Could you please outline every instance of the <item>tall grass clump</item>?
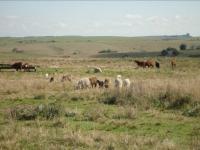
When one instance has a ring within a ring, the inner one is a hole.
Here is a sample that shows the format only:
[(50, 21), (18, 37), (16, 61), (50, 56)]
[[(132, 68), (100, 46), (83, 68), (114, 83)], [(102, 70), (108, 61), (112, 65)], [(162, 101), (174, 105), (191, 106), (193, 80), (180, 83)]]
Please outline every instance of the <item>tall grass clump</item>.
[[(193, 81), (194, 80), (189, 81), (174, 79), (165, 79), (161, 80), (161, 79), (149, 79), (145, 80), (140, 80), (132, 82), (131, 88), (127, 89), (123, 88), (119, 90), (114, 88), (109, 90), (104, 91), (99, 98), (99, 101), (105, 104), (112, 105), (133, 105), (137, 107), (137, 108), (148, 109), (153, 107), (157, 108), (166, 109), (180, 110), (183, 111), (189, 108), (193, 108), (193, 107), (195, 103), (199, 103), (198, 99), (200, 98), (199, 91), (198, 93), (197, 88), (200, 88), (198, 84)], [(192, 87), (191, 85), (190, 83), (192, 83)]]
[(55, 103), (51, 103), (49, 104), (42, 104), (38, 106), (26, 105), (22, 105), (16, 106), (12, 108), (8, 111), (8, 117), (12, 119), (19, 120), (33, 120), (37, 118), (42, 119), (48, 119), (46, 120), (57, 118), (55, 117), (60, 117), (63, 113), (63, 107), (60, 105)]

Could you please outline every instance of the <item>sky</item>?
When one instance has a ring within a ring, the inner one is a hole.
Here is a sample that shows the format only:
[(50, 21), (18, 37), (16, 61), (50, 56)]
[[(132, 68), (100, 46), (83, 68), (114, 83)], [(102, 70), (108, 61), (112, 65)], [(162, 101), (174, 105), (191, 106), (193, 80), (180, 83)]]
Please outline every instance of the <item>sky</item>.
[(0, 1), (0, 37), (9, 36), (13, 37), (34, 36), (61, 36), (70, 35), (93, 36), (140, 36), (163, 35), (177, 35), (189, 33), (193, 36), (200, 36), (200, 1), (191, 1), (186, 1), (27, 1)]

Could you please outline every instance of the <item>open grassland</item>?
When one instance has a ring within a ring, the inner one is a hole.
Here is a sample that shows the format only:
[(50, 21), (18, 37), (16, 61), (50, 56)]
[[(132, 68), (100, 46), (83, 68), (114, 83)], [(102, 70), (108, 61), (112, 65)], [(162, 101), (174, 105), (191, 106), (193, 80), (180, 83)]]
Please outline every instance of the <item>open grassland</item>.
[[(199, 93), (200, 85), (200, 60), (197, 58), (177, 58), (177, 67), (173, 71), (169, 63), (170, 58), (157, 57), (161, 64), (161, 69), (137, 69), (132, 58), (114, 59), (75, 59), (53, 58), (34, 58), (24, 60), (33, 64), (41, 65), (36, 72), (26, 72), (4, 71), (0, 72), (0, 148), (5, 149), (106, 149), (198, 149), (200, 145), (200, 91)], [(112, 85), (110, 89), (97, 89), (74, 90), (75, 81), (83, 77), (97, 76), (100, 80), (106, 77), (111, 79)], [(118, 92), (114, 87), (114, 79), (117, 74), (121, 74), (123, 79), (128, 77), (132, 82), (130, 90), (123, 89)], [(61, 76), (67, 74), (71, 74), (74, 78), (72, 82), (67, 81), (61, 82)], [(100, 66), (104, 72), (95, 74), (89, 68), (93, 66)], [(45, 72), (55, 76), (55, 82), (49, 83), (49, 80), (45, 78)], [(7, 62), (10, 60), (2, 60), (2, 62)]]
[[(0, 38), (0, 54), (1, 59), (13, 58), (17, 58), (26, 59), (32, 57), (38, 58), (39, 57), (69, 57), (73, 58), (92, 57), (100, 57), (99, 52), (109, 50), (119, 53), (123, 56), (130, 56), (131, 53), (136, 52), (153, 52), (152, 54), (150, 53), (146, 56), (152, 55), (153, 56), (158, 56), (155, 52), (159, 52), (164, 49), (171, 47), (179, 49), (181, 43), (187, 44), (188, 48), (195, 47), (200, 47), (200, 38), (196, 37), (184, 39), (165, 39), (157, 37), (92, 37), (70, 36), (62, 37), (36, 37), (14, 38)], [(190, 55), (199, 54), (200, 49), (196, 51), (192, 50), (188, 53), (186, 52), (182, 53), (186, 55)], [(24, 52), (21, 53), (13, 53), (12, 50), (16, 48)], [(132, 54), (131, 56), (136, 56)]]
[[(182, 43), (189, 45), (199, 45), (199, 38), (193, 38), (186, 40), (164, 40), (157, 38), (89, 37), (30, 37), (28, 38), (0, 38), (0, 63), (12, 63), (18, 61), (26, 62), (30, 64), (37, 65), (37, 72), (17, 72), (13, 70), (2, 70), (0, 73), (0, 149), (103, 149), (111, 150), (118, 149), (167, 149), (192, 149), (197, 150), (200, 146), (200, 60), (198, 55), (193, 51), (184, 51), (184, 54), (176, 58), (177, 66), (173, 71), (170, 65), (171, 58), (157, 56), (157, 52), (168, 47), (173, 47), (177, 48)], [(76, 81), (83, 77), (91, 77), (95, 76), (99, 79), (103, 80), (108, 77), (111, 81), (111, 87), (108, 89), (101, 89), (97, 88), (93, 89), (75, 90)], [(160, 69), (153, 68), (149, 69), (138, 68), (134, 62), (135, 59), (141, 60), (148, 59), (159, 60), (161, 67)], [(119, 92), (114, 86), (114, 79), (120, 73), (123, 79), (128, 78), (131, 80), (131, 87), (127, 89), (122, 88)], [(97, 52), (109, 49), (119, 52), (115, 58), (109, 58), (110, 56), (104, 58)], [(73, 75), (72, 82), (67, 81), (61, 82), (62, 75)], [(92, 69), (90, 69), (94, 66), (102, 67), (103, 73), (94, 73)], [(46, 73), (55, 77), (55, 81), (50, 83), (48, 79), (44, 77)], [(21, 53), (13, 53), (12, 48), (18, 48), (24, 51)], [(142, 50), (150, 53), (141, 53), (137, 56), (133, 52)], [(185, 57), (190, 55), (194, 55), (198, 57)]]

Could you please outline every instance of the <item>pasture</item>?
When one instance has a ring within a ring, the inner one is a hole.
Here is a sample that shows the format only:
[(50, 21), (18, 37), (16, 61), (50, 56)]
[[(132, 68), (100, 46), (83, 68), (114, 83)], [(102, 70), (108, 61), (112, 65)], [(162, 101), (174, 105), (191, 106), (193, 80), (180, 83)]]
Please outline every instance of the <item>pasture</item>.
[[(93, 37), (31, 37), (29, 38), (0, 38), (0, 63), (12, 63), (16, 61), (22, 61), (34, 65), (39, 66), (36, 72), (28, 72), (9, 70), (4, 70), (0, 72), (0, 149), (105, 149), (109, 150), (122, 149), (199, 149), (200, 144), (200, 60), (198, 56), (200, 50), (191, 50), (185, 51), (179, 56), (176, 59), (177, 66), (172, 70), (170, 63), (171, 58), (158, 56), (157, 55), (163, 48), (172, 47), (178, 48), (179, 44), (184, 42), (189, 45), (200, 44), (199, 39), (195, 38), (183, 40), (162, 40), (158, 38)], [(74, 86), (77, 80), (83, 77), (92, 77), (94, 76), (101, 80), (109, 78), (111, 82), (109, 89), (92, 88), (80, 90), (75, 90)], [(152, 59), (160, 62), (160, 69), (155, 68), (138, 68), (134, 60), (141, 60)], [(114, 80), (119, 73), (122, 77), (122, 79), (129, 78), (131, 82), (131, 87), (127, 89), (122, 88), (119, 92), (114, 86)], [(102, 58), (99, 51), (109, 49), (119, 52), (117, 56)], [(62, 75), (72, 75), (74, 78), (72, 82), (68, 81), (61, 82)], [(102, 69), (102, 73), (95, 73), (90, 69), (94, 66), (98, 66)], [(54, 81), (50, 83), (48, 79), (44, 77), (47, 72), (50, 77), (54, 76)], [(21, 53), (12, 53), (14, 47), (24, 51)], [(123, 57), (124, 53), (132, 53), (131, 57)], [(133, 52), (140, 52), (144, 52), (135, 56)], [(148, 56), (144, 51), (154, 54)]]

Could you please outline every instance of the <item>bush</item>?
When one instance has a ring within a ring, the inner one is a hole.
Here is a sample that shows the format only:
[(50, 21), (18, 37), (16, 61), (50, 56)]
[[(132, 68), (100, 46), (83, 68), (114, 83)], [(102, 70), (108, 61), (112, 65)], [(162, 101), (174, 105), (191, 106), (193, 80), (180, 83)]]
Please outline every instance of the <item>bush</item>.
[(187, 45), (186, 44), (182, 44), (179, 46), (180, 50), (186, 50), (187, 49)]
[(47, 105), (43, 104), (39, 105), (36, 109), (36, 110), (38, 114), (38, 116), (48, 119), (52, 119), (56, 117), (59, 117), (63, 112), (63, 108), (61, 107), (62, 106), (54, 103), (49, 103), (51, 104), (45, 104)]
[(168, 48), (161, 51), (161, 55), (164, 56), (175, 56), (179, 55), (179, 51), (178, 50), (174, 48), (168, 47)]
[(9, 117), (13, 119), (20, 120), (33, 120), (39, 117), (47, 119), (52, 119), (56, 117), (58, 117), (62, 114), (63, 110), (63, 108), (61, 106), (54, 103), (49, 103), (51, 104), (42, 104), (38, 106), (22, 105), (15, 107), (10, 109), (9, 113)]
[(110, 49), (104, 49), (106, 50), (102, 50), (97, 53), (108, 53), (117, 52)]
[(21, 106), (17, 106), (15, 107), (10, 109), (9, 113), (9, 117), (13, 119), (20, 120), (32, 120), (36, 119), (37, 115), (37, 112), (35, 111), (35, 107), (28, 105), (19, 105)]
[(191, 96), (189, 95), (180, 95), (180, 93), (170, 90), (166, 91), (166, 93), (160, 94), (160, 95), (157, 102), (156, 103), (155, 102), (156, 106), (168, 109), (179, 109), (186, 105), (187, 104), (189, 104), (191, 100)]
[(190, 117), (196, 117), (200, 116), (200, 106), (196, 106), (196, 107), (189, 109), (183, 112), (183, 115)]

